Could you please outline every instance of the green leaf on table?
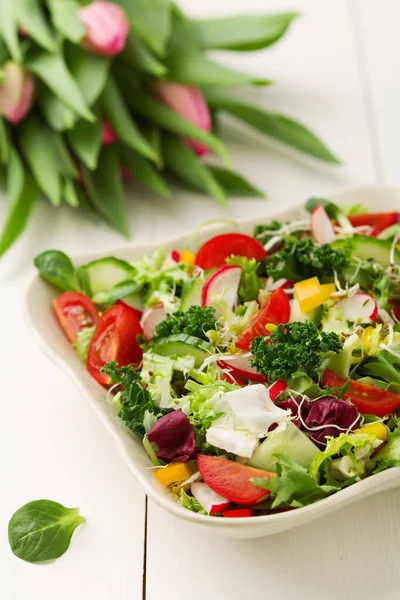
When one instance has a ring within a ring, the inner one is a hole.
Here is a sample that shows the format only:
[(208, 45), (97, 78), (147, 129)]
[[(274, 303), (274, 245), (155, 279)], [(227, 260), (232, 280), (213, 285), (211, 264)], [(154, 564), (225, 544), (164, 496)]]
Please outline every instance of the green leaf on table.
[(232, 87), (248, 83), (259, 86), (270, 85), (272, 81), (264, 78), (260, 78), (226, 67), (206, 58), (201, 55), (191, 55), (179, 54), (181, 55), (169, 58), (166, 61), (169, 68), (169, 78), (182, 83), (204, 87)]
[(80, 290), (76, 279), (74, 266), (69, 257), (61, 251), (55, 250), (48, 250), (35, 257), (34, 264), (42, 277), (50, 283), (60, 289), (66, 291), (75, 291)]
[(171, 0), (117, 0), (115, 1), (125, 9), (130, 19), (131, 27), (133, 34), (138, 37), (158, 56), (163, 56), (171, 31)]
[(204, 143), (222, 159), (227, 165), (230, 162), (228, 153), (223, 143), (214, 135), (199, 128), (195, 125), (178, 115), (160, 102), (154, 99), (151, 95), (136, 89), (134, 93), (124, 93), (127, 101), (136, 113), (137, 112), (158, 126), (172, 133)]
[(98, 99), (104, 88), (108, 79), (110, 66), (111, 62), (109, 57), (102, 56), (91, 53), (76, 45), (65, 43), (65, 49), (66, 63), (72, 75), (80, 88), (87, 105), (91, 107)]
[(56, 47), (52, 32), (50, 28), (43, 10), (42, 2), (39, 0), (21, 0), (17, 1), (18, 21), (20, 25), (29, 35), (34, 41), (44, 49), (50, 52), (56, 51)]
[(9, 141), (7, 129), (4, 119), (0, 116), (0, 162), (3, 164), (7, 164), (9, 155)]
[(141, 132), (154, 152), (156, 156), (155, 164), (157, 168), (161, 170), (163, 167), (164, 162), (163, 160), (161, 142), (161, 130), (156, 126), (144, 119), (139, 118), (137, 121), (138, 126)]
[(74, 152), (89, 169), (94, 170), (96, 169), (100, 152), (102, 145), (102, 123), (99, 117), (95, 122), (91, 123), (87, 121), (80, 120), (71, 131), (68, 132), (68, 140)]
[(62, 190), (62, 183), (60, 173), (59, 156), (54, 142), (53, 131), (32, 114), (24, 121), (19, 128), (19, 143), (26, 161), (30, 167), (33, 175), (41, 190), (50, 200), (54, 206), (58, 206), (61, 202)]
[(74, 0), (47, 0), (47, 5), (49, 9), (53, 25), (62, 35), (64, 37), (74, 43), (79, 43), (85, 35), (85, 28), (79, 16), (79, 3)]
[(7, 204), (5, 217), (0, 236), (0, 256), (3, 255), (24, 231), (28, 222), (34, 205), (39, 195), (39, 190), (29, 173), (25, 171), (24, 166), (16, 150), (10, 147), (9, 154), (7, 181)]
[(289, 12), (285, 13), (244, 15), (238, 15), (207, 20), (199, 20), (193, 21), (194, 28), (204, 50), (219, 49), (237, 51), (253, 51), (263, 49), (277, 42), (287, 31), (294, 18), (298, 17), (298, 13)]
[(114, 228), (129, 238), (128, 217), (126, 211), (124, 196), (124, 191), (120, 174), (120, 165), (115, 152), (110, 146), (103, 148), (100, 155), (97, 171), (90, 171), (82, 164), (82, 173), (88, 196), (97, 213)]
[(69, 150), (61, 134), (55, 131), (51, 131), (51, 136), (53, 140), (53, 144), (56, 152), (59, 172), (63, 175), (70, 178), (77, 179), (78, 177), (78, 173), (75, 165), (73, 161)]
[(47, 85), (52, 91), (58, 97), (68, 106), (86, 120), (93, 121), (95, 117), (90, 111), (86, 103), (80, 88), (75, 80), (67, 68), (62, 56), (58, 53), (50, 54), (38, 49), (31, 49), (27, 54), (25, 61), (25, 67), (31, 71)]
[(198, 189), (211, 195), (219, 204), (224, 206), (226, 203), (226, 196), (223, 189), (216, 179), (204, 164), (187, 145), (184, 141), (177, 137), (166, 134), (163, 137), (163, 148), (166, 166), (169, 171), (190, 185)]
[(73, 180), (69, 178), (64, 180), (63, 191), (63, 197), (65, 201), (69, 206), (73, 208), (77, 208), (80, 204), (78, 196), (76, 191), (75, 184)]
[(143, 156), (152, 160), (157, 160), (157, 156), (145, 138), (141, 133), (131, 115), (123, 97), (120, 92), (113, 78), (110, 78), (101, 96), (101, 104), (104, 112), (109, 122), (116, 133), (119, 139)]
[(243, 177), (239, 174), (233, 171), (219, 167), (211, 166), (208, 168), (215, 178), (223, 188), (228, 195), (264, 198), (265, 194), (260, 190), (255, 187)]
[(8, 0), (0, 0), (0, 20), (2, 37), (9, 52), (14, 61), (20, 63), (22, 58), (19, 40), (18, 31), (17, 8), (17, 2)]
[(63, 555), (69, 547), (73, 533), (77, 527), (85, 521), (77, 508), (67, 508), (56, 502), (45, 500), (36, 500), (25, 505), (16, 511), (11, 518), (8, 528), (8, 537), (12, 552), (19, 558), (27, 562), (36, 563), (56, 559)]
[(120, 57), (140, 72), (148, 73), (158, 78), (163, 78), (167, 73), (167, 69), (150, 51), (145, 44), (142, 43), (139, 39), (132, 35), (129, 35), (126, 46)]
[(338, 160), (321, 141), (309, 130), (301, 124), (280, 114), (267, 111), (263, 109), (246, 104), (240, 100), (217, 92), (210, 91), (205, 94), (208, 101), (213, 108), (223, 109), (244, 122), (261, 132), (275, 139), (299, 150), (309, 155), (324, 161), (339, 164)]
[(168, 188), (162, 176), (157, 171), (149, 161), (148, 161), (128, 147), (120, 144), (118, 150), (122, 164), (132, 172), (135, 178), (139, 180), (148, 188), (152, 191), (162, 196), (167, 197), (171, 196), (171, 192)]

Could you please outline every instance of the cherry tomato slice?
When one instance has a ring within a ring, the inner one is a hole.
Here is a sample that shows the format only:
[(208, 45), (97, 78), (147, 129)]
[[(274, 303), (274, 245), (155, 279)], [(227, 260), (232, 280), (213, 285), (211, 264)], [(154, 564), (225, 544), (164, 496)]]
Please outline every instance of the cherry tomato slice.
[(77, 292), (65, 292), (54, 299), (52, 303), (53, 309), (62, 329), (69, 340), (72, 344), (76, 342), (77, 337), (77, 333), (87, 328), (97, 324), (99, 319), (97, 309), (93, 302), (88, 297), (81, 293)]
[(255, 510), (251, 508), (239, 508), (241, 509), (236, 509), (228, 510), (223, 512), (223, 517), (228, 518), (236, 518), (251, 517), (255, 516)]
[(226, 258), (231, 257), (232, 255), (250, 258), (254, 258), (259, 261), (265, 258), (267, 254), (260, 242), (248, 235), (237, 233), (228, 233), (216, 236), (205, 243), (198, 251), (196, 257), (195, 264), (205, 270), (212, 269), (224, 266)]
[(252, 478), (265, 478), (269, 480), (276, 475), (267, 471), (247, 466), (222, 457), (205, 455), (199, 454), (197, 457), (198, 467), (203, 479), (209, 486), (214, 491), (230, 501), (240, 505), (253, 505), (259, 501), (264, 497), (269, 495), (269, 491), (255, 486), (249, 481)]
[(251, 343), (256, 336), (268, 336), (269, 334), (265, 326), (270, 323), (276, 325), (288, 323), (290, 318), (291, 310), (290, 303), (288, 297), (281, 287), (275, 290), (247, 327), (243, 331), (239, 336), (236, 342), (236, 347), (243, 350), (249, 350)]
[(373, 213), (349, 216), (349, 219), (354, 228), (355, 227), (367, 225), (373, 228), (370, 235), (373, 237), (375, 237), (384, 230), (390, 226), (398, 222), (398, 212), (391, 212), (389, 213)]
[(389, 300), (388, 302), (392, 307), (393, 313), (395, 318), (399, 321), (400, 321), (400, 304), (392, 300)]
[(122, 303), (121, 303), (106, 310), (99, 321), (89, 346), (86, 366), (89, 372), (97, 381), (103, 385), (110, 385), (109, 377), (105, 374), (99, 371), (108, 361), (116, 361), (120, 367), (130, 365), (137, 365), (141, 362), (142, 356), (142, 351), (136, 339), (137, 335), (143, 333), (140, 323), (132, 308)]
[(225, 381), (230, 384), (234, 384), (243, 387), (247, 385), (247, 381), (243, 378), (234, 375), (233, 373), (229, 372), (223, 372), (221, 376), (221, 380)]
[[(393, 414), (400, 405), (400, 395), (392, 393), (370, 385), (351, 380), (350, 384), (344, 395), (344, 399), (349, 399), (358, 409), (363, 414), (373, 414), (382, 417)], [(339, 376), (331, 370), (327, 369), (323, 374), (322, 381), (322, 386), (335, 387), (341, 387), (347, 380)]]

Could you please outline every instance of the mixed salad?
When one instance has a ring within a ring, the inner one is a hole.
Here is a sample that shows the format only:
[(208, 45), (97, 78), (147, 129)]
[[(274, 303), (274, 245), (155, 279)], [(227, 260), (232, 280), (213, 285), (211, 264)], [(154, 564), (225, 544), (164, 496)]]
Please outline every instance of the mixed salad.
[(42, 276), (63, 291), (52, 303), (62, 329), (92, 376), (108, 390), (108, 397), (126, 426), (141, 438), (154, 467), (154, 477), (175, 495), (177, 502), (191, 511), (223, 518), (252, 517), (309, 505), (388, 467), (400, 466), (400, 225), (399, 213), (369, 213), (359, 205), (344, 211), (325, 199), (311, 199), (306, 203), (307, 218), (289, 223), (275, 221), (255, 227), (254, 237), (235, 232), (215, 236), (193, 253), (194, 237), (183, 251), (157, 251), (153, 256), (131, 263), (110, 256), (76, 268), (62, 251), (46, 251), (34, 260)]

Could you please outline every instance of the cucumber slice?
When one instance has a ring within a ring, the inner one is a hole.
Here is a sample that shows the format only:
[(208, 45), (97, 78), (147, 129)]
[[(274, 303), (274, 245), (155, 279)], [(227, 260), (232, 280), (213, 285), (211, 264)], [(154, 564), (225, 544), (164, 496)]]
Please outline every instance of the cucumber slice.
[(195, 367), (199, 367), (209, 355), (209, 350), (213, 347), (210, 343), (195, 337), (183, 334), (180, 334), (161, 339), (152, 347), (152, 352), (164, 356), (193, 356), (195, 359)]
[(391, 242), (394, 238), (394, 237), (400, 233), (400, 223), (397, 223), (385, 229), (378, 235), (378, 239), (387, 240), (391, 240)]
[(135, 268), (127, 262), (113, 257), (106, 257), (108, 258), (99, 259), (77, 269), (76, 274), (80, 285), (87, 295), (92, 297), (98, 294), (110, 291), (114, 286), (135, 276), (136, 272)]
[(201, 295), (204, 282), (200, 277), (190, 282), (186, 290), (185, 286), (182, 293), (180, 310), (184, 312), (188, 310), (192, 306), (202, 306)]
[[(390, 264), (390, 258), (392, 243), (389, 241), (373, 237), (363, 236), (354, 236), (350, 241), (353, 248), (352, 255), (362, 260), (372, 259), (383, 268), (386, 269)], [(338, 249), (344, 247), (349, 243), (349, 240), (345, 239), (341, 240), (336, 240), (331, 244), (332, 248)], [(394, 256), (395, 264), (400, 264), (400, 251), (395, 247)]]

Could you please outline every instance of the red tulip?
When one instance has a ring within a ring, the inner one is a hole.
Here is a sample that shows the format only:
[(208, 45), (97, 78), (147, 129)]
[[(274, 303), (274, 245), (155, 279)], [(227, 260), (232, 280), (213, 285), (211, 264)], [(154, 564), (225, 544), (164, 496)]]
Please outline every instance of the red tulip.
[(96, 0), (90, 4), (81, 8), (79, 12), (87, 34), (83, 40), (84, 47), (98, 54), (112, 56), (120, 53), (125, 48), (126, 40), (129, 33), (129, 21), (126, 13), (123, 8), (111, 2)]
[(112, 127), (111, 126), (107, 121), (103, 119), (102, 124), (102, 144), (104, 145), (108, 145), (114, 143), (118, 139), (116, 134)]
[(3, 67), (4, 77), (0, 84), (0, 114), (13, 124), (18, 124), (26, 115), (29, 111), (32, 105), (34, 96), (35, 85), (33, 76), (19, 65), (12, 62), (8, 62)]
[[(153, 90), (157, 98), (177, 114), (206, 131), (211, 131), (211, 119), (209, 110), (201, 91), (196, 87), (168, 81), (161, 81), (154, 84)], [(208, 152), (208, 148), (199, 142), (191, 140), (185, 140), (188, 145), (200, 156), (204, 156)]]

